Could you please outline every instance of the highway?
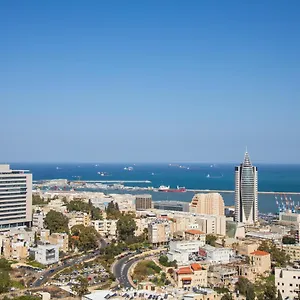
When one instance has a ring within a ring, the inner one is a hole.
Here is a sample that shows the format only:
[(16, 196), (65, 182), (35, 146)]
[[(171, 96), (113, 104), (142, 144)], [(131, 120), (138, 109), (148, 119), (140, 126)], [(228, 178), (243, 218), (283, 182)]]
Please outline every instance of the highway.
[[(39, 287), (48, 281), (50, 277), (54, 275), (56, 273), (66, 268), (84, 261), (91, 259), (100, 255), (100, 249), (99, 249), (84, 255), (73, 258), (70, 258), (63, 261), (62, 265), (61, 265), (57, 267), (53, 267), (52, 269), (48, 269), (40, 274), (40, 278), (37, 279), (32, 285), (32, 287)], [(103, 248), (106, 247), (107, 243), (103, 238), (99, 242), (99, 248)]]
[(136, 262), (142, 258), (136, 258), (129, 261), (128, 260), (134, 255), (129, 255), (125, 257), (120, 259), (114, 266), (113, 271), (114, 275), (119, 282), (119, 283), (122, 287), (129, 288), (133, 287), (133, 286), (129, 280), (128, 277), (129, 270), (132, 265)]

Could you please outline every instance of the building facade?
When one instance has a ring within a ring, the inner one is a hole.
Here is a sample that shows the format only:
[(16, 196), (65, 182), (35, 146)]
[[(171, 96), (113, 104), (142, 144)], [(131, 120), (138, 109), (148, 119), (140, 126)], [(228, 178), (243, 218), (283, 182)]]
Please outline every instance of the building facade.
[(175, 280), (176, 284), (177, 282), (177, 287), (180, 288), (197, 287), (195, 286), (203, 287), (207, 287), (207, 270), (197, 263), (194, 263), (189, 266), (180, 268), (176, 271)]
[(263, 274), (270, 271), (271, 269), (271, 262), (270, 253), (263, 251), (257, 250), (249, 254), (250, 262), (250, 264), (255, 267), (255, 270), (257, 274)]
[(282, 295), (282, 299), (298, 299), (298, 294), (300, 287), (300, 269), (288, 268), (275, 268), (275, 285), (278, 291), (280, 291), (281, 295)]
[(163, 244), (167, 243), (171, 240), (172, 236), (171, 226), (170, 225), (170, 220), (157, 219), (156, 220), (151, 222), (148, 226), (148, 239), (150, 243), (155, 244)]
[(56, 263), (59, 261), (59, 245), (44, 244), (40, 245), (39, 245), (35, 248), (30, 249), (34, 252), (35, 258), (36, 261), (44, 265), (48, 265)]
[(135, 201), (135, 209), (138, 210), (144, 210), (151, 209), (152, 207), (152, 196), (149, 194), (145, 194), (147, 195), (137, 195)]
[(28, 173), (24, 170), (11, 170), (9, 165), (0, 165), (0, 231), (8, 230), (14, 227), (20, 227), (31, 226), (32, 214), (32, 174)]
[(215, 215), (219, 215), (223, 216), (225, 207), (224, 205), (224, 201), (222, 197), (219, 193), (197, 193), (193, 198), (190, 204), (190, 212), (202, 214)]
[(248, 152), (245, 153), (245, 154), (243, 163), (239, 166), (235, 167), (235, 221), (243, 223), (249, 225), (255, 224), (258, 220), (258, 187), (257, 168), (254, 166), (252, 166)]

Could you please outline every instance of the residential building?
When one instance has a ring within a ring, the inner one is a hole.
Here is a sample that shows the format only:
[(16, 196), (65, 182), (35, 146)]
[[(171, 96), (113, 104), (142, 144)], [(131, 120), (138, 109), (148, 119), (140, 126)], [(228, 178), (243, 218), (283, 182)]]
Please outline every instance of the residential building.
[(298, 294), (300, 291), (300, 269), (288, 268), (275, 268), (275, 284), (276, 288), (280, 291), (282, 298), (283, 299), (298, 299)]
[(155, 244), (163, 244), (167, 243), (171, 240), (172, 236), (170, 221), (166, 219), (157, 219), (153, 221), (148, 225), (148, 238), (150, 243)]
[(258, 219), (258, 188), (257, 167), (252, 166), (248, 152), (245, 153), (245, 154), (243, 163), (239, 166), (235, 167), (235, 221), (243, 223), (250, 225), (257, 223)]
[(152, 195), (148, 194), (144, 194), (146, 195), (137, 195), (135, 199), (135, 209), (138, 210), (147, 210), (152, 208)]
[(68, 238), (69, 238), (67, 233), (52, 233), (49, 237), (49, 243), (53, 245), (57, 245), (59, 246), (59, 250), (64, 251), (62, 252), (67, 253), (69, 249), (69, 242)]
[(205, 245), (206, 239), (206, 234), (203, 232), (197, 229), (189, 229), (185, 231), (185, 240), (187, 240), (192, 241), (197, 240), (201, 241), (202, 245)]
[(222, 197), (219, 193), (197, 193), (193, 198), (190, 204), (190, 212), (202, 214), (215, 215), (219, 215), (224, 216), (224, 201)]
[(263, 251), (257, 250), (249, 254), (250, 261), (250, 265), (254, 266), (257, 274), (263, 274), (270, 271), (271, 269), (271, 262), (270, 253)]
[(0, 167), (0, 231), (6, 231), (14, 227), (25, 227), (31, 226), (32, 216), (32, 174), (28, 173), (24, 170), (11, 170), (9, 165), (2, 164)]
[(223, 263), (223, 264), (228, 263), (230, 262), (231, 258), (235, 257), (234, 256), (234, 252), (232, 249), (226, 248), (217, 248), (210, 245), (203, 245), (199, 250), (199, 255), (203, 257), (206, 261), (214, 264)]
[(182, 300), (212, 300), (212, 299), (216, 300), (220, 300), (222, 297), (222, 295), (217, 293), (217, 292), (212, 289), (206, 288), (198, 288), (200, 289), (196, 289), (195, 292), (190, 293), (183, 295), (183, 296)]
[(72, 213), (68, 213), (67, 215), (69, 219), (69, 221), (68, 225), (70, 229), (74, 226), (77, 225), (81, 225), (86, 226), (84, 227), (90, 226), (91, 220), (90, 214), (81, 212), (70, 212)]
[(197, 240), (191, 241), (187, 240), (185, 241), (170, 241), (169, 246), (169, 250), (167, 254), (169, 261), (172, 261), (176, 260), (178, 265), (183, 265), (188, 263), (189, 261), (189, 255), (192, 254), (198, 254), (199, 252), (200, 247), (202, 247), (205, 243), (205, 241), (201, 240)]
[(242, 241), (238, 243), (237, 249), (236, 249), (239, 255), (249, 256), (250, 254), (251, 253), (257, 250), (259, 246), (259, 243), (251, 241)]
[(189, 266), (183, 267), (181, 267), (176, 271), (175, 276), (175, 281), (177, 285), (178, 288), (195, 287), (199, 286), (202, 287), (206, 287), (207, 285), (207, 271), (204, 267), (197, 263), (194, 263)]
[(174, 201), (162, 200), (164, 201), (156, 201), (153, 203), (155, 209), (163, 210), (178, 211), (189, 212), (189, 204), (188, 202)]
[(92, 226), (94, 226), (95, 230), (102, 236), (113, 238), (115, 238), (117, 235), (117, 220), (104, 219), (102, 220), (96, 220), (92, 221)]
[(35, 248), (31, 248), (31, 251), (34, 252), (35, 258), (36, 261), (44, 265), (48, 265), (56, 263), (59, 261), (59, 245), (44, 244), (40, 244)]
[(292, 262), (295, 261), (300, 261), (300, 245), (294, 245), (290, 244), (292, 245), (283, 245), (282, 248), (286, 253), (288, 255), (289, 255)]
[(45, 215), (42, 211), (38, 211), (38, 212), (33, 213), (32, 218), (32, 225), (33, 227), (37, 227), (39, 229), (43, 229), (44, 227), (44, 223)]

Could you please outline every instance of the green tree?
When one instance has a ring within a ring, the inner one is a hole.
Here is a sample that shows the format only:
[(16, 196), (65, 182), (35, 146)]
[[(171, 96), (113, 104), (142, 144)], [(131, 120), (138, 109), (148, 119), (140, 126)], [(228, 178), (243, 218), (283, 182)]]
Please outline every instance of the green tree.
[(59, 212), (52, 210), (50, 210), (47, 214), (44, 221), (45, 227), (51, 231), (51, 233), (53, 232), (57, 233), (62, 232), (68, 232), (68, 219), (66, 216)]
[(283, 244), (296, 244), (296, 240), (295, 237), (289, 236), (283, 236), (282, 241)]
[(208, 234), (207, 236), (206, 234), (206, 244), (208, 244), (212, 246), (215, 246), (215, 243), (217, 239), (217, 236), (216, 236), (212, 234)]
[(72, 287), (72, 291), (76, 293), (77, 296), (81, 297), (89, 293), (88, 288), (88, 280), (85, 278), (81, 276), (78, 276), (76, 280), (77, 280), (77, 284), (74, 284)]
[(242, 276), (240, 276), (237, 283), (236, 282), (236, 287), (242, 295), (247, 296), (246, 293), (249, 288), (253, 287), (253, 284), (246, 278)]
[(135, 231), (137, 228), (133, 215), (129, 214), (124, 214), (123, 216), (122, 214), (117, 222), (117, 228), (118, 238), (122, 241), (126, 242), (131, 241), (133, 241), (135, 237)]
[(11, 270), (11, 265), (9, 261), (4, 258), (0, 258), (0, 268), (1, 270), (5, 270), (7, 271)]
[(112, 200), (108, 205), (106, 209), (107, 219), (118, 219), (121, 215), (121, 211), (120, 213), (119, 207), (117, 203), (115, 204)]
[(270, 300), (275, 300), (277, 299), (276, 295), (277, 293), (274, 281), (268, 281), (265, 286), (264, 289), (264, 296), (265, 298), (263, 299)]
[(221, 298), (221, 300), (233, 300), (232, 294), (228, 293), (225, 293)]
[(69, 212), (74, 211), (86, 212), (87, 214), (90, 210), (90, 207), (88, 203), (85, 202), (81, 199), (75, 199), (71, 201), (66, 205)]
[(8, 292), (11, 286), (11, 282), (8, 270), (0, 269), (0, 293), (3, 293)]
[(75, 246), (81, 251), (86, 251), (91, 250), (97, 248), (99, 244), (98, 244), (100, 236), (94, 228), (95, 227), (85, 227), (82, 225), (76, 225), (71, 228), (71, 232), (73, 236), (77, 236), (78, 238), (77, 239), (73, 239), (74, 243)]

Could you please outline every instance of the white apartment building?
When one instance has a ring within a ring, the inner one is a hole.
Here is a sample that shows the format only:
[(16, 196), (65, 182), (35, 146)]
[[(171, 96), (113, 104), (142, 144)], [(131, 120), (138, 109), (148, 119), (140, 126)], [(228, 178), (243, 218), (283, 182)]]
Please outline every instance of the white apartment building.
[(48, 265), (56, 263), (59, 261), (59, 245), (43, 244), (42, 245), (38, 245), (36, 248), (32, 248), (31, 251), (33, 251), (35, 255), (35, 260), (40, 263), (44, 265)]
[(206, 246), (201, 247), (199, 251), (199, 255), (205, 258), (207, 262), (214, 263), (212, 264), (219, 263), (229, 263), (231, 259), (234, 255), (234, 251), (232, 249), (226, 248), (218, 248), (208, 245), (204, 245)]
[(32, 214), (32, 174), (26, 173), (26, 170), (11, 170), (9, 165), (3, 164), (0, 167), (0, 231), (4, 231), (14, 227), (20, 227), (31, 226)]
[(114, 238), (117, 236), (117, 220), (103, 219), (105, 220), (96, 220), (92, 221), (92, 225), (99, 234), (104, 237), (104, 236)]
[(33, 227), (37, 227), (38, 229), (42, 229), (44, 228), (44, 224), (45, 214), (42, 212), (41, 211), (33, 213), (32, 218), (32, 225)]
[(298, 293), (300, 289), (300, 269), (288, 268), (275, 268), (275, 285), (277, 289), (278, 290), (279, 290), (282, 296), (282, 299), (294, 299), (298, 297)]

